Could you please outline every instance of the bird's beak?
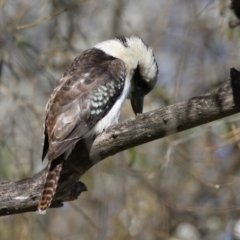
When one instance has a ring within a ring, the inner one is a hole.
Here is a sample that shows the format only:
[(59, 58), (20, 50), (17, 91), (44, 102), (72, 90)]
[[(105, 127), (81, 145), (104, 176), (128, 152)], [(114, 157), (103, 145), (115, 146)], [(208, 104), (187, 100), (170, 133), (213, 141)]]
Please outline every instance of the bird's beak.
[(134, 92), (132, 94), (131, 98), (131, 102), (132, 108), (135, 114), (137, 115), (138, 113), (142, 113), (143, 109), (143, 105), (144, 99), (143, 93), (139, 90), (141, 89), (136, 88)]

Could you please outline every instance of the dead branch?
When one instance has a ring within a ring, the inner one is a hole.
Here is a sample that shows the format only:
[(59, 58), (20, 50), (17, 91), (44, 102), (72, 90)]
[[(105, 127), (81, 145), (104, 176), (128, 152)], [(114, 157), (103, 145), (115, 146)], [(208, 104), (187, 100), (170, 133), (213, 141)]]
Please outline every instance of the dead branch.
[[(141, 144), (165, 137), (174, 133), (179, 132), (216, 120), (238, 113), (240, 110), (240, 72), (231, 68), (230, 78), (224, 86), (211, 92), (194, 97), (186, 101), (181, 102), (159, 109), (139, 115), (135, 119), (131, 119), (115, 125), (106, 130), (104, 133), (97, 137), (93, 143), (80, 141), (77, 145), (75, 149), (64, 164), (57, 192), (51, 207), (59, 207), (63, 205), (62, 202), (76, 199), (82, 191), (86, 190), (85, 185), (78, 181), (80, 177), (95, 164), (109, 156), (113, 155), (119, 152)], [(0, 183), (0, 216), (32, 211), (36, 210), (38, 202), (42, 189), (46, 168), (40, 172), (29, 178), (15, 182), (4, 182)]]

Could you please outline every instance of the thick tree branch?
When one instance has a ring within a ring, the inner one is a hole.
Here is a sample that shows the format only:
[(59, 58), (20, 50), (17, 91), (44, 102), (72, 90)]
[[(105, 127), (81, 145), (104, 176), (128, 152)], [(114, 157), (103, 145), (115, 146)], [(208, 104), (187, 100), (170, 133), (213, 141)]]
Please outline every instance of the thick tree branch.
[[(103, 159), (126, 149), (179, 132), (234, 114), (240, 112), (240, 72), (231, 68), (231, 78), (223, 87), (205, 94), (200, 95), (189, 100), (181, 102), (137, 116), (136, 118), (114, 125), (95, 139), (94, 143), (79, 142), (75, 149), (64, 164), (57, 192), (51, 207), (60, 207), (64, 201), (70, 201), (76, 199), (82, 191), (86, 190), (85, 185), (78, 181), (81, 176), (94, 165)], [(45, 169), (31, 177), (17, 182), (4, 182), (0, 183), (0, 216), (26, 212), (36, 210), (39, 198), (42, 190), (46, 169)]]

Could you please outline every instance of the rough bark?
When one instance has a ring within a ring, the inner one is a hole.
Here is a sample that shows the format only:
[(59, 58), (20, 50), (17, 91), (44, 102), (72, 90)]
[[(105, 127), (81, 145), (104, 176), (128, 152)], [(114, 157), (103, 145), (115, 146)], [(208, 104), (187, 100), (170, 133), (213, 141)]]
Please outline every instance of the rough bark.
[[(181, 102), (159, 109), (136, 116), (137, 117), (112, 126), (99, 136), (92, 142), (85, 143), (81, 141), (77, 144), (75, 149), (64, 164), (57, 192), (51, 207), (58, 207), (62, 206), (62, 202), (74, 200), (79, 196), (81, 192), (86, 190), (85, 184), (79, 182), (79, 178), (94, 165), (107, 157), (129, 148), (179, 132), (237, 113), (240, 111), (240, 72), (231, 68), (230, 78), (224, 86), (211, 92), (194, 97), (186, 101)], [(0, 216), (26, 212), (35, 211), (40, 197), (46, 172), (46, 168), (40, 172), (29, 178), (15, 182), (4, 182), (0, 183)]]

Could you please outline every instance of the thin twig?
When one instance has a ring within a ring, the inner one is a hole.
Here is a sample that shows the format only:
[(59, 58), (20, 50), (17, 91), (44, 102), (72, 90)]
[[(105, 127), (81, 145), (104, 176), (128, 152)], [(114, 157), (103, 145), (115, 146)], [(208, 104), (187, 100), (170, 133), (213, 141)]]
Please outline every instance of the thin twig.
[(20, 30), (28, 28), (33, 27), (41, 23), (49, 20), (56, 17), (61, 14), (72, 9), (79, 7), (85, 2), (89, 0), (83, 0), (81, 1), (68, 6), (65, 8), (50, 15), (43, 18), (41, 18), (34, 22), (29, 24), (21, 25), (16, 28), (18, 30)]

